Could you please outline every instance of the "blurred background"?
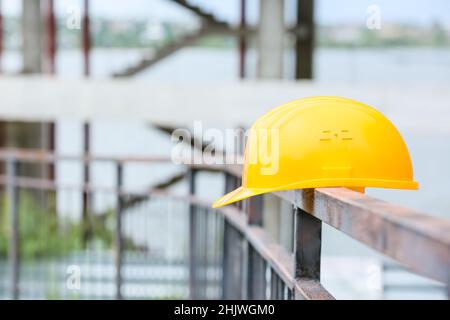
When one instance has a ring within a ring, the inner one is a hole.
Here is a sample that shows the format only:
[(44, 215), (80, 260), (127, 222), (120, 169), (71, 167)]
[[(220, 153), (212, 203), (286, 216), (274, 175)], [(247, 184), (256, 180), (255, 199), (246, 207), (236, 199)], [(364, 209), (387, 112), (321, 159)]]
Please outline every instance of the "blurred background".
[[(450, 155), (450, 2), (442, 0), (410, 1), (254, 0), (0, 0), (0, 145), (3, 196), (0, 220), (0, 297), (30, 299), (116, 298), (118, 285), (123, 298), (185, 298), (189, 296), (188, 203), (164, 195), (136, 196), (143, 190), (164, 190), (180, 196), (187, 194), (186, 169), (169, 161), (175, 144), (170, 136), (177, 127), (192, 130), (195, 121), (201, 121), (204, 128), (230, 129), (247, 128), (263, 113), (278, 105), (297, 98), (315, 95), (339, 95), (360, 100), (382, 111), (399, 128), (410, 150), (416, 178), (421, 184), (420, 191), (368, 190), (369, 195), (436, 216), (450, 218), (450, 190), (448, 186)], [(330, 227), (324, 226), (322, 246), (322, 284), (338, 299), (446, 298), (445, 286), (415, 275)], [(223, 194), (223, 177), (213, 173), (200, 175), (196, 193), (208, 202)], [(208, 249), (213, 261), (220, 263), (221, 226), (219, 218), (210, 218), (203, 225), (217, 232), (210, 236), (218, 243)], [(204, 297), (220, 297), (220, 275), (213, 265), (205, 270), (211, 283), (206, 287)], [(274, 235), (280, 242), (289, 241), (283, 235), (291, 223), (280, 218)], [(16, 175), (26, 178), (19, 188), (11, 188), (9, 184)], [(114, 215), (121, 203), (124, 219), (118, 227)], [(19, 159), (12, 159), (6, 148), (20, 149)], [(16, 199), (16, 219), (11, 219), (11, 199)], [(117, 256), (117, 230), (122, 231), (119, 260)], [(222, 146), (226, 152), (239, 152), (237, 145)], [(101, 157), (84, 163), (81, 156)], [(116, 188), (126, 188), (130, 193), (119, 195)], [(38, 150), (42, 153), (27, 153), (23, 149)], [(77, 273), (81, 278), (79, 287), (76, 280)]]

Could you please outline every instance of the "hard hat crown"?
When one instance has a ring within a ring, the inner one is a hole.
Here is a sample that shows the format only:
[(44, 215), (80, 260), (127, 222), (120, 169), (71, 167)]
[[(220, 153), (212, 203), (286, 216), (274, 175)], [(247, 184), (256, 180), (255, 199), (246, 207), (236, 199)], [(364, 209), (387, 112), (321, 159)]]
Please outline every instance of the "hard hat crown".
[(346, 187), (357, 188), (372, 187), (410, 189), (418, 189), (418, 184), (413, 179), (413, 169), (407, 148), (400, 134), (392, 123), (378, 111), (362, 103), (349, 99), (337, 97), (312, 97), (293, 101), (274, 109), (257, 120), (251, 128), (246, 147), (241, 187), (218, 200), (213, 206), (218, 207), (259, 194), (290, 189), (326, 187)]

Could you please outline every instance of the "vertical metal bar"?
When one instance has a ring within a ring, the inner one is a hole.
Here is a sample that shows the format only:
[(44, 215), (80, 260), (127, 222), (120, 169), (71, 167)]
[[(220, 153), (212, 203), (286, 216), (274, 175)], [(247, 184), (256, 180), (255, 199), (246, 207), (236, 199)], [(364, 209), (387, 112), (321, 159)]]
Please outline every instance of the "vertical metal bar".
[(48, 0), (47, 11), (47, 31), (48, 35), (47, 42), (47, 50), (49, 66), (49, 73), (54, 75), (55, 71), (56, 46), (56, 22), (54, 12), (54, 0)]
[(294, 208), (295, 220), (295, 238), (294, 247), (295, 269), (295, 278), (306, 278), (320, 281), (321, 246), (321, 238), (322, 222), (313, 216), (298, 208)]
[(17, 171), (17, 167), (18, 165), (15, 159), (12, 157), (7, 159), (7, 192), (10, 226), (9, 258), (10, 262), (11, 280), (11, 296), (13, 300), (19, 299), (19, 279), (20, 275), (19, 270), (20, 263), (19, 248), (19, 223), (18, 192), (16, 183)]
[(198, 279), (200, 281), (199, 285), (200, 289), (200, 299), (206, 299), (207, 288), (208, 284), (207, 279), (208, 270), (207, 272), (208, 264), (208, 240), (209, 242), (208, 235), (207, 214), (206, 209), (200, 207), (197, 214), (198, 216), (198, 222), (199, 222), (197, 234), (197, 249), (199, 252), (199, 271), (200, 271)]
[(243, 126), (239, 126), (234, 129), (237, 131), (236, 137), (237, 141), (236, 142), (235, 152), (238, 156), (239, 155), (243, 156), (245, 151), (245, 129)]
[(292, 290), (288, 288), (287, 289), (287, 300), (292, 300), (293, 298), (293, 290)]
[(314, 0), (297, 0), (297, 17), (296, 40), (296, 45), (295, 49), (296, 55), (296, 79), (311, 79), (313, 76), (313, 61), (314, 39)]
[(225, 173), (225, 193), (226, 193), (230, 192), (236, 188), (236, 178), (230, 174), (229, 173)]
[(211, 216), (209, 213), (207, 208), (204, 208), (202, 213), (204, 217), (205, 221), (205, 223), (203, 229), (204, 237), (203, 237), (205, 244), (204, 243), (205, 247), (204, 249), (205, 257), (204, 259), (205, 263), (205, 271), (204, 276), (205, 280), (204, 299), (209, 299), (211, 298), (209, 294), (210, 290), (209, 291), (210, 285), (210, 280), (209, 276), (210, 272), (209, 271), (210, 265), (209, 248), (208, 244), (210, 244), (213, 240), (214, 236), (210, 227), (210, 221)]
[[(55, 133), (56, 135), (56, 123), (57, 122), (53, 121), (49, 123), (48, 138), (49, 139), (48, 144), (48, 148), (51, 152), (55, 152), (56, 144)], [(55, 181), (55, 165), (56, 165), (55, 161), (53, 162), (48, 164), (48, 179), (53, 182)]]
[(83, 20), (82, 41), (82, 45), (84, 61), (84, 76), (87, 76), (86, 77), (90, 75), (90, 55), (91, 43), (90, 28), (89, 5), (89, 0), (84, 0), (84, 9)]
[(222, 285), (223, 299), (242, 299), (242, 287), (243, 283), (242, 264), (243, 257), (242, 252), (242, 235), (231, 225), (227, 222), (225, 222), (224, 229), (224, 242), (223, 265), (223, 280)]
[(88, 189), (90, 182), (90, 161), (87, 159), (90, 154), (90, 124), (86, 121), (83, 125), (83, 154), (84, 158), (83, 165), (83, 181), (85, 188), (83, 189), (82, 204), (83, 237), (83, 246), (86, 247), (91, 235), (90, 207), (90, 195)]
[(263, 223), (263, 200), (264, 200), (262, 195), (260, 195), (249, 198), (248, 203), (248, 223), (252, 225), (256, 225), (261, 226)]
[(240, 0), (240, 23), (239, 46), (239, 76), (242, 80), (243, 79), (245, 78), (246, 68), (246, 46), (247, 48), (246, 41), (246, 0)]
[(223, 246), (223, 221), (221, 216), (217, 212), (213, 211), (215, 219), (215, 228), (214, 226), (215, 231), (214, 254), (214, 269), (215, 291), (214, 289), (215, 295), (214, 299), (219, 299), (223, 296), (221, 291), (222, 289), (221, 283), (222, 275), (223, 270), (221, 269), (223, 256), (222, 257), (223, 252), (221, 249)]
[(249, 257), (250, 245), (244, 236), (241, 242), (241, 258), (240, 265), (241, 267), (239, 271), (242, 274), (240, 283), (241, 289), (240, 295), (242, 299), (248, 299), (250, 289), (249, 282), (250, 265), (249, 262), (250, 258)]
[(122, 222), (123, 206), (123, 198), (122, 194), (123, 180), (123, 166), (121, 162), (117, 162), (117, 171), (116, 175), (117, 181), (116, 180), (117, 196), (116, 221), (115, 228), (115, 291), (116, 289), (115, 295), (117, 300), (123, 299), (122, 292), (122, 267), (123, 263), (122, 259), (123, 247)]
[[(254, 296), (259, 294), (253, 291), (260, 290), (265, 283), (261, 275), (263, 271), (259, 263), (257, 254), (246, 240), (244, 240), (243, 249), (243, 272), (244, 276), (243, 283), (244, 290), (243, 297), (247, 299), (255, 299)], [(262, 196), (256, 196), (247, 200), (247, 223), (250, 225), (262, 225), (263, 221), (263, 200)], [(262, 283), (256, 283), (258, 282), (264, 282)]]
[[(450, 300), (450, 271), (447, 275), (446, 290), (447, 300)], [(384, 275), (384, 271), (383, 269), (383, 273)], [(384, 280), (383, 283), (384, 285)]]
[[(237, 188), (239, 183), (239, 179), (236, 177), (228, 173), (225, 173), (225, 194), (230, 192)], [(237, 207), (237, 208), (241, 208), (242, 206), (242, 202), (237, 202), (230, 205)]]
[(259, 255), (256, 250), (255, 251), (251, 245), (249, 245), (249, 254), (248, 265), (249, 263), (248, 272), (248, 290), (247, 299), (264, 299), (265, 297), (266, 284), (265, 271), (265, 265), (263, 259)]
[(230, 232), (231, 228), (226, 220), (224, 220), (223, 241), (223, 248), (222, 271), (222, 299), (230, 299), (231, 294), (231, 290), (230, 285), (231, 284), (230, 277), (230, 271), (231, 269), (230, 264), (231, 260), (230, 253), (231, 249), (230, 236)]
[(285, 299), (284, 292), (285, 285), (283, 281), (279, 276), (278, 279), (278, 298), (279, 300), (283, 300)]
[[(191, 204), (189, 210), (189, 251), (190, 255), (189, 260), (189, 279), (190, 299), (196, 299), (197, 295), (197, 280), (196, 274), (198, 267), (197, 258), (198, 254), (196, 244), (196, 234), (197, 230), (196, 221), (196, 206), (193, 204)], [(191, 168), (189, 172), (189, 195), (195, 195), (196, 191), (196, 170)]]
[(446, 285), (447, 296), (447, 300), (450, 300), (450, 280), (449, 280)]
[(270, 298), (271, 300), (275, 300), (277, 299), (276, 282), (277, 284), (276, 277), (277, 277), (275, 271), (272, 269), (270, 269)]

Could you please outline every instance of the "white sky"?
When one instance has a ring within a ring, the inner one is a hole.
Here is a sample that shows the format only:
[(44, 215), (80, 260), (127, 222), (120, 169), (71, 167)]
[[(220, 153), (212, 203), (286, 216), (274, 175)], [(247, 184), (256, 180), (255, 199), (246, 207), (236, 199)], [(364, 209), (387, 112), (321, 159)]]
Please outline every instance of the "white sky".
[[(369, 5), (376, 4), (380, 7), (383, 20), (405, 22), (415, 24), (427, 24), (437, 20), (450, 26), (450, 1), (446, 0), (380, 0), (376, 1), (364, 0), (317, 0), (316, 11), (316, 18), (319, 23), (326, 24), (341, 23), (345, 22), (354, 23), (364, 22), (367, 16), (366, 10)], [(91, 0), (91, 10), (93, 15), (114, 18), (153, 18), (158, 17), (164, 20), (179, 20), (190, 19), (192, 14), (168, 0)], [(231, 22), (238, 22), (238, 16), (239, 0), (190, 0), (193, 4), (198, 4), (222, 19)], [(21, 10), (21, 0), (0, 0), (2, 3), (4, 15), (18, 15)], [(58, 15), (66, 15), (68, 8), (75, 5), (81, 8), (82, 0), (55, 0)], [(258, 10), (258, 0), (247, 0), (249, 20), (255, 22)], [(287, 17), (295, 15), (295, 0), (286, 0)]]

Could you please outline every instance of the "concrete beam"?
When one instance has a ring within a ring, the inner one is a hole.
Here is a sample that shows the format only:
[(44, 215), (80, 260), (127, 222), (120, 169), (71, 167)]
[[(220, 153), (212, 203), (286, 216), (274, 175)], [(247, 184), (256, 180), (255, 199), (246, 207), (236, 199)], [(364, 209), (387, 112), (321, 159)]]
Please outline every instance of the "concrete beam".
[(192, 127), (194, 121), (202, 121), (204, 127), (231, 128), (242, 125), (248, 127), (261, 115), (279, 105), (298, 98), (320, 95), (334, 95), (347, 97), (359, 100), (375, 107), (389, 117), (397, 126), (417, 129), (450, 131), (450, 93), (446, 84), (427, 83), (407, 84), (398, 83), (395, 87), (385, 83), (360, 84), (301, 82), (256, 81), (232, 82), (176, 83), (139, 80), (135, 81), (106, 79), (92, 80), (75, 79), (71, 80), (42, 77), (0, 77), (0, 87), (4, 93), (0, 97), (0, 119), (12, 119), (36, 121), (50, 121), (67, 118), (85, 120), (141, 121), (174, 127)]
[(283, 62), (284, 40), (285, 31), (284, 20), (284, 0), (260, 0), (260, 10), (258, 36), (258, 61), (257, 74), (259, 78), (278, 79), (283, 78)]

